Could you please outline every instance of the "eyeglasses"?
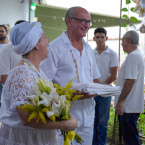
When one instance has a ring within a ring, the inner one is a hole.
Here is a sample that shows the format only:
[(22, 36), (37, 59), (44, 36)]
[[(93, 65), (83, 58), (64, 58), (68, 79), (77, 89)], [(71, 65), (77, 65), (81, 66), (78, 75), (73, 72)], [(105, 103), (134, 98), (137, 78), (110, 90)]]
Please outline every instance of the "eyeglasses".
[(80, 21), (82, 25), (86, 25), (88, 22), (91, 27), (93, 22), (92, 21), (92, 20), (81, 19), (73, 17), (71, 17), (69, 18), (75, 19)]
[(0, 33), (4, 33), (5, 31), (4, 30), (0, 30)]

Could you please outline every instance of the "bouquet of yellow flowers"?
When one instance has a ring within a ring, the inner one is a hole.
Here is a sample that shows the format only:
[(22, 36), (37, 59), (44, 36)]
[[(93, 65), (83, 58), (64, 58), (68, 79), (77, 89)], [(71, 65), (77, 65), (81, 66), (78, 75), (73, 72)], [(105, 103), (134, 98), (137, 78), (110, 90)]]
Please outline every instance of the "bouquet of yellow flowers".
[[(82, 95), (73, 95), (76, 90), (73, 90), (71, 89), (72, 85), (72, 80), (64, 87), (62, 87), (56, 84), (54, 84), (51, 82), (45, 81), (41, 78), (36, 79), (36, 83), (37, 85), (32, 86), (32, 88), (30, 92), (30, 95), (27, 96), (29, 103), (25, 103), (24, 106), (19, 106), (18, 108), (30, 113), (28, 120), (28, 122), (35, 118), (38, 123), (40, 119), (44, 123), (46, 123), (46, 118), (48, 118), (54, 122), (57, 120), (69, 120), (69, 115), (71, 106), (73, 102), (74, 101), (79, 99)], [(69, 145), (69, 140), (72, 141), (73, 141), (74, 138), (78, 143), (82, 144), (83, 141), (82, 138), (73, 131), (67, 131), (69, 132), (62, 131), (62, 133), (64, 137), (64, 145)]]

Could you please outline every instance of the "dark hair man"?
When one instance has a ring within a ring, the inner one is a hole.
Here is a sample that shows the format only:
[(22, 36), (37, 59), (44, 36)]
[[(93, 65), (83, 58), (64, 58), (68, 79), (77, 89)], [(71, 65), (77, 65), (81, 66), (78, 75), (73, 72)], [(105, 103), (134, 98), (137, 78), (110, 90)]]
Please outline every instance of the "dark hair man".
[[(106, 84), (110, 84), (114, 81), (116, 80), (117, 74), (117, 69), (119, 65), (117, 54), (110, 48), (106, 44), (107, 39), (108, 41), (107, 33), (106, 29), (100, 27), (96, 29), (95, 29), (93, 38), (97, 45), (95, 49), (93, 50), (97, 65), (101, 76), (99, 79), (101, 83)], [(108, 124), (110, 109), (111, 100), (111, 96), (105, 98), (99, 95), (94, 98), (96, 103), (95, 108), (94, 130), (93, 140), (93, 144), (91, 145), (106, 145), (107, 141)]]
[(8, 31), (6, 26), (4, 25), (0, 25), (0, 49), (9, 43), (7, 36), (8, 35)]

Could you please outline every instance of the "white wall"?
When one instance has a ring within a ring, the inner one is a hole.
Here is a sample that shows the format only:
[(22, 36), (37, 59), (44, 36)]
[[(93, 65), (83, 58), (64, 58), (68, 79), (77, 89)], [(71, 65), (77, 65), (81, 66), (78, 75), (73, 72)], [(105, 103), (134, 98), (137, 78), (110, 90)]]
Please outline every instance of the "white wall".
[[(28, 21), (29, 19), (29, 0), (0, 0), (0, 24), (10, 24), (11, 29), (14, 25), (16, 21), (20, 20), (24, 20)], [(22, 2), (24, 3), (21, 3)]]

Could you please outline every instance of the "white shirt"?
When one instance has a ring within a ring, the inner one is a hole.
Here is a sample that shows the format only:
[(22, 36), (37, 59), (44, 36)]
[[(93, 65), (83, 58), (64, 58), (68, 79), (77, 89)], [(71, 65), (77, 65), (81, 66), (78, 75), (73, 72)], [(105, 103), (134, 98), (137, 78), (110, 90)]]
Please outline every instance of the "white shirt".
[(95, 58), (99, 71), (101, 75), (99, 79), (101, 82), (105, 82), (110, 75), (110, 68), (113, 67), (118, 67), (119, 65), (118, 56), (117, 58), (117, 53), (108, 47), (107, 48), (107, 49), (100, 54), (98, 52), (96, 49), (96, 47), (93, 51)]
[[(144, 62), (143, 57), (139, 49), (137, 49), (129, 53), (129, 54), (126, 59), (122, 65), (120, 70), (119, 73), (116, 85), (118, 86), (122, 86), (123, 88), (126, 79), (135, 79), (135, 82), (131, 91), (127, 97), (123, 105), (123, 112), (128, 113), (143, 113), (144, 111)], [(116, 96), (115, 99), (115, 107), (118, 101), (119, 96)]]
[(11, 43), (10, 42), (6, 44), (0, 44), (0, 50), (7, 45)]
[(2, 50), (0, 52), (0, 75), (8, 75), (8, 74), (13, 67), (14, 69), (14, 67), (19, 61), (22, 57), (20, 55), (16, 54), (14, 50), (12, 49), (13, 45), (11, 43), (2, 48)]
[[(79, 72), (81, 82), (84, 83), (93, 82), (93, 80), (99, 78), (100, 76), (94, 57), (93, 52), (91, 48), (88, 43), (83, 40), (82, 39), (83, 44), (83, 48), (81, 56), (79, 51), (71, 45), (71, 43), (66, 33), (64, 31), (59, 37), (52, 42), (50, 43), (49, 50), (49, 56), (42, 63), (40, 67), (46, 75), (50, 81), (56, 82), (60, 84), (61, 86), (65, 86), (71, 79), (73, 79), (72, 83), (78, 83), (78, 76), (77, 71), (72, 54), (73, 52), (74, 57), (77, 61)], [(72, 107), (71, 112), (78, 121), (78, 126), (89, 126), (93, 125), (94, 117), (94, 98), (89, 98), (91, 99), (79, 100), (73, 103)], [(72, 49), (72, 53), (71, 54), (70, 49)]]

